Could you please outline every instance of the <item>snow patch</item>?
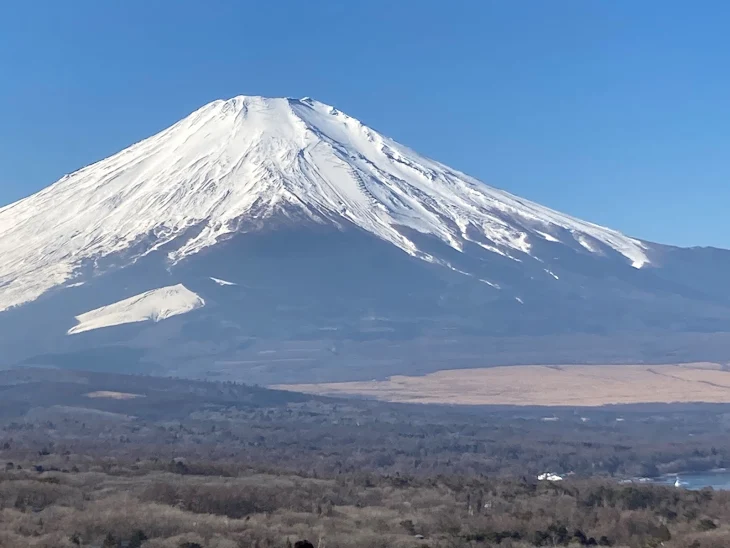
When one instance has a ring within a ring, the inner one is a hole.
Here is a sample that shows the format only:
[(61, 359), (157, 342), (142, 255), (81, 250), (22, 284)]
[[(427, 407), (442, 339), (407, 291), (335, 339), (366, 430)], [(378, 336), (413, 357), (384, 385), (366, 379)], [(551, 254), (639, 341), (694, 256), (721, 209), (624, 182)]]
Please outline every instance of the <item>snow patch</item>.
[(94, 391), (96, 392), (87, 393), (85, 396), (92, 399), (102, 399), (125, 400), (129, 400), (133, 399), (142, 398), (146, 396), (140, 394), (126, 393), (114, 391)]
[(210, 280), (221, 286), (237, 286), (238, 284), (224, 280), (213, 277), (210, 277)]
[(551, 242), (560, 243), (560, 240), (559, 240), (550, 234), (541, 231), (537, 231), (535, 232), (546, 240)]
[(99, 308), (77, 316), (78, 325), (69, 330), (67, 334), (71, 335), (98, 329), (125, 324), (149, 321), (158, 322), (171, 317), (187, 313), (205, 306), (205, 301), (199, 296), (182, 285), (178, 284), (149, 291), (113, 304)]
[(600, 249), (593, 244), (590, 240), (581, 235), (574, 235), (576, 241), (584, 248), (592, 253), (600, 253)]

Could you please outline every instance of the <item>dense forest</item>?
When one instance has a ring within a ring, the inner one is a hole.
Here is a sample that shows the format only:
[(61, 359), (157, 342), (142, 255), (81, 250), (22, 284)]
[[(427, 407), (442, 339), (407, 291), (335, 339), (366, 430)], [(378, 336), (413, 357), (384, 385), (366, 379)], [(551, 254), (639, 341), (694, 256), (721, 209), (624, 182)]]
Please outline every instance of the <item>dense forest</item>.
[(730, 543), (730, 493), (686, 490), (652, 485), (622, 485), (606, 480), (571, 479), (557, 483), (458, 475), (419, 477), (348, 472), (326, 480), (232, 464), (222, 466), (209, 462), (142, 460), (133, 463), (85, 456), (48, 454), (39, 456), (44, 465), (8, 462), (0, 476), (0, 546), (58, 548), (79, 546), (128, 547), (289, 548), (305, 540), (321, 548), (426, 548), (562, 546), (691, 547), (727, 547)]
[[(385, 404), (377, 402), (320, 398), (241, 385), (55, 371), (29, 370), (0, 373), (0, 547), (128, 546), (292, 548), (305, 539), (318, 548), (383, 547), (426, 548), (560, 546), (618, 546), (719, 547), (730, 546), (730, 494), (708, 490), (696, 492), (638, 482), (631, 478), (730, 466), (730, 407), (719, 405), (664, 405), (582, 409), (554, 408), (471, 408)], [(540, 482), (536, 475), (549, 471), (563, 475), (562, 482)]]

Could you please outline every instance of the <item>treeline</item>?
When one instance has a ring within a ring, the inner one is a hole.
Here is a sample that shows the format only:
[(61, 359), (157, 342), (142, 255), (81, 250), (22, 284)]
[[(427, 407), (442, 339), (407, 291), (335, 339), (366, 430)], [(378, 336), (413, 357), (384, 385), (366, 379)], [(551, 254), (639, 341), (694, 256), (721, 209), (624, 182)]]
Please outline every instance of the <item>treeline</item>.
[(197, 548), (290, 548), (304, 539), (321, 548), (427, 548), (578, 546), (717, 548), (730, 546), (730, 492), (694, 491), (651, 485), (623, 485), (605, 480), (569, 480), (557, 483), (483, 477), (448, 476), (427, 478), (346, 473), (327, 480), (307, 478), (285, 472), (263, 472), (246, 465), (228, 466), (223, 477), (205, 463), (145, 461), (125, 463), (118, 460), (49, 454), (44, 457), (66, 463), (64, 468), (53, 472), (28, 462), (6, 463), (0, 475), (0, 546), (50, 548), (94, 547)]
[[(0, 458), (30, 460), (40, 453), (110, 455), (125, 459), (156, 458), (166, 462), (177, 457), (220, 467), (243, 460), (263, 469), (268, 466), (310, 477), (329, 478), (361, 472), (428, 477), (440, 475), (532, 477), (547, 471), (584, 476), (633, 477), (730, 467), (730, 405), (658, 405), (588, 408), (450, 407), (388, 404), (370, 401), (328, 399), (235, 384), (59, 371), (24, 369), (0, 374)], [(141, 395), (135, 398), (88, 398), (90, 391)]]
[(397, 474), (426, 477), (454, 474), (469, 476), (535, 476), (546, 471), (583, 476), (638, 477), (730, 467), (730, 421), (726, 419), (725, 407), (711, 406), (680, 408), (665, 406), (648, 410), (604, 409), (595, 410), (485, 409), (462, 410), (439, 407), (398, 406), (365, 402), (332, 402), (314, 400), (269, 407), (253, 407), (242, 405), (201, 405), (175, 412), (171, 403), (158, 404), (166, 410), (164, 419), (135, 415), (135, 401), (123, 402), (129, 414), (98, 412), (74, 408), (37, 409), (22, 419), (0, 421), (0, 457), (29, 459), (42, 452), (91, 454), (95, 456), (114, 455), (124, 458), (157, 458), (165, 462), (178, 456), (224, 469), (229, 462), (245, 461), (262, 468), (267, 466), (311, 477), (330, 478), (352, 473)]

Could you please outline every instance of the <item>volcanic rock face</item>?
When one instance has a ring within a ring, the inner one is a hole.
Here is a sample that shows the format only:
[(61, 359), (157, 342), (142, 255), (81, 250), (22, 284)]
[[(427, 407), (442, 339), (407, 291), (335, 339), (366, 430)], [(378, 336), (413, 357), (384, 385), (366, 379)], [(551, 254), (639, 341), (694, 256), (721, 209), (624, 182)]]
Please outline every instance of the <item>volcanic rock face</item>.
[[(334, 108), (312, 100), (237, 97), (207, 105), (166, 130), (111, 157), (69, 175), (35, 195), (0, 209), (0, 329), (7, 362), (88, 364), (89, 351), (99, 361), (113, 351), (127, 357), (114, 367), (198, 375), (209, 371), (240, 376), (265, 369), (264, 380), (290, 381), (293, 368), (299, 378), (332, 376), (326, 371), (359, 375), (413, 372), (413, 348), (442, 341), (441, 361), (467, 355), (479, 366), (479, 341), (527, 336), (522, 347), (540, 350), (537, 337), (599, 335), (612, 340), (628, 332), (666, 339), (666, 334), (730, 331), (730, 302), (725, 284), (730, 267), (730, 254), (725, 250), (676, 248), (643, 242), (523, 200), (415, 153)], [(590, 349), (582, 349), (567, 359), (591, 360)], [(109, 310), (130, 321), (107, 322)], [(75, 317), (96, 318), (80, 330)]]

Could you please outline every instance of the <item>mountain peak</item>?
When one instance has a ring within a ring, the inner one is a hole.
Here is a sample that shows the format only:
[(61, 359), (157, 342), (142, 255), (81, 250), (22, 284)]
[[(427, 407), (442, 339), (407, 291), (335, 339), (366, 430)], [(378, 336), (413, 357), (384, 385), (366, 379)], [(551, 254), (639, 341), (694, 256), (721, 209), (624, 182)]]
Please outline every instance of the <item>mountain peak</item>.
[(514, 261), (545, 260), (534, 248), (537, 242), (567, 245), (582, 252), (600, 255), (617, 253), (637, 269), (650, 262), (646, 244), (613, 231), (559, 213), (488, 186), (460, 172), (423, 157), (334, 108), (309, 98), (299, 99), (239, 96), (208, 104), (167, 129), (112, 156), (69, 175), (39, 193), (0, 210), (0, 311), (33, 300), (51, 288), (70, 282), (83, 266), (110, 256), (124, 256), (127, 262), (165, 248), (172, 264), (215, 244), (227, 235), (244, 230), (245, 220), (256, 220), (259, 225), (283, 212), (297, 210), (319, 223), (354, 226), (377, 237), (420, 259), (452, 268), (449, 258), (438, 256), (414, 241), (414, 233), (430, 238), (459, 253), (471, 245)]

